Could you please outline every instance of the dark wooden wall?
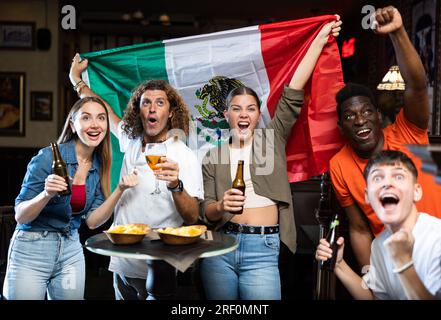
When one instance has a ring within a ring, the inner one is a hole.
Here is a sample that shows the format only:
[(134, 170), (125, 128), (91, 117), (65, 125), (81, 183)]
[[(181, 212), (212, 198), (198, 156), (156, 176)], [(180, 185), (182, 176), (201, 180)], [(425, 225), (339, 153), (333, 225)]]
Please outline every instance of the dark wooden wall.
[(3, 170), (0, 170), (0, 179), (1, 183), (0, 192), (0, 206), (10, 205), (14, 205), (14, 201), (20, 190), (27, 166), (32, 157), (38, 153), (38, 149), (34, 148), (4, 148), (0, 148), (0, 166)]

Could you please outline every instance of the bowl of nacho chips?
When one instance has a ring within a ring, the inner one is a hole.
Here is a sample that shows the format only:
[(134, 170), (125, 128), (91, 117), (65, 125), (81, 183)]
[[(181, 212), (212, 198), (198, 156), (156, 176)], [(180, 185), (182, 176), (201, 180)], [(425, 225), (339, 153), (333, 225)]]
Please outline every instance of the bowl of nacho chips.
[(184, 226), (176, 228), (169, 227), (165, 228), (161, 228), (156, 230), (160, 238), (165, 244), (172, 245), (182, 245), (191, 244), (197, 242), (202, 234), (207, 230), (207, 227), (203, 225), (193, 225), (191, 226)]
[(124, 245), (135, 244), (141, 242), (144, 238), (151, 230), (150, 226), (146, 224), (124, 224), (122, 225), (117, 225), (113, 226), (104, 232), (112, 243), (118, 245)]

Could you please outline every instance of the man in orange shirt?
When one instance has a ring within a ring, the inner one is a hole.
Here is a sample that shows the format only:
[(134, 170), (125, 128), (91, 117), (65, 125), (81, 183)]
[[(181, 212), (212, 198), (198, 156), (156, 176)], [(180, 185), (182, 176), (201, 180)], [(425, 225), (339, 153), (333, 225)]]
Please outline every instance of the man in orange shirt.
[(381, 114), (374, 105), (374, 99), (370, 90), (362, 85), (348, 84), (336, 94), (338, 118), (338, 125), (349, 142), (330, 160), (330, 170), (332, 182), (339, 202), (346, 212), (349, 222), (349, 229), (351, 244), (360, 266), (369, 265), (371, 240), (383, 230), (383, 225), (374, 212), (370, 205), (366, 204), (364, 194), (366, 186), (363, 176), (363, 171), (370, 157), (382, 150), (390, 149), (404, 152), (414, 161), (419, 171), (418, 183), (422, 185), (424, 192), (423, 198), (417, 205), (418, 211), (428, 213), (441, 218), (441, 186), (435, 184), (433, 177), (420, 171), (421, 161), (412, 155), (404, 144), (428, 144), (427, 130), (429, 118), (429, 107), (426, 76), (423, 65), (404, 28), (401, 16), (397, 9), (392, 6), (376, 10), (375, 17), (377, 25), (376, 33), (389, 35), (394, 47), (399, 67), (406, 84), (406, 89), (404, 93), (404, 105), (397, 117), (395, 123), (388, 126), (384, 129), (381, 128)]

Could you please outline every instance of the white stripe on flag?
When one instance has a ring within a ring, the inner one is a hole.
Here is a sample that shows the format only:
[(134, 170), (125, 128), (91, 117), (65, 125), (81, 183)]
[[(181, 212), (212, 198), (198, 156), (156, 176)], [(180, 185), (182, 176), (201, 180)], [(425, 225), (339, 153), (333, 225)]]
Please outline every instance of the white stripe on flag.
[[(211, 79), (217, 76), (223, 76), (239, 80), (245, 85), (254, 89), (262, 100), (262, 111), (263, 121), (259, 124), (262, 126), (270, 120), (266, 105), (266, 101), (268, 97), (270, 88), (269, 82), (261, 52), (260, 31), (257, 26), (238, 29), (165, 41), (165, 56), (167, 73), (170, 84), (181, 92), (194, 117), (202, 117), (194, 106), (202, 104), (202, 100), (197, 98), (196, 91), (201, 89)], [(211, 106), (207, 108), (211, 111), (217, 111)], [(198, 149), (203, 148), (199, 142)]]

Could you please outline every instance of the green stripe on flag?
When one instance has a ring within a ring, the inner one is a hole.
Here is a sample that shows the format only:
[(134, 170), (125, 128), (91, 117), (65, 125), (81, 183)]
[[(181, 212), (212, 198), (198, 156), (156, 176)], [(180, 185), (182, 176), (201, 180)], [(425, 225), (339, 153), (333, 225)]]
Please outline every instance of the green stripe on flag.
[[(81, 58), (87, 58), (89, 61), (87, 70), (91, 89), (108, 103), (119, 117), (122, 117), (125, 109), (130, 98), (132, 90), (145, 80), (156, 79), (162, 79), (168, 81), (165, 59), (165, 44), (161, 41), (153, 42), (81, 54)], [(118, 141), (112, 134), (112, 173), (111, 177), (112, 183), (112, 190), (117, 186), (119, 179), (123, 156), (120, 150)]]

